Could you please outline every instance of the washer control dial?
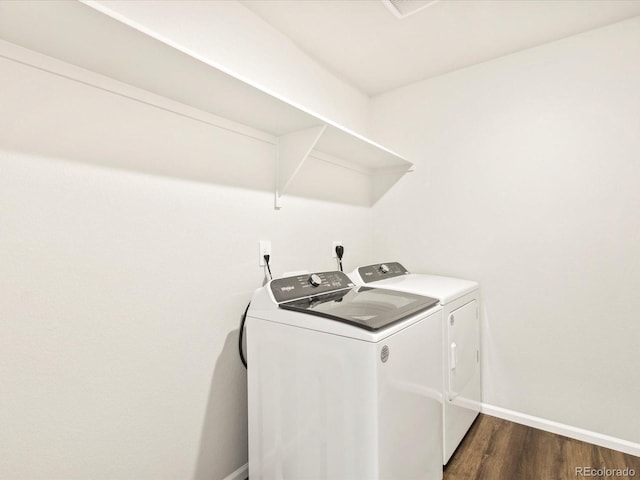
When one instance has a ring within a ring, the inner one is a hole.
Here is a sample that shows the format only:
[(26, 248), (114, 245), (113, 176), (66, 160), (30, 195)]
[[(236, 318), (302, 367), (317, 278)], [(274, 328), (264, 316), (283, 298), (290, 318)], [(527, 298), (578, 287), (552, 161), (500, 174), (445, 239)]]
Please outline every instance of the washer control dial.
[(309, 276), (308, 281), (313, 287), (318, 287), (322, 282), (322, 281), (319, 275), (315, 274), (313, 274)]
[(384, 274), (387, 274), (389, 271), (389, 267), (385, 264), (381, 264), (379, 268), (379, 271)]

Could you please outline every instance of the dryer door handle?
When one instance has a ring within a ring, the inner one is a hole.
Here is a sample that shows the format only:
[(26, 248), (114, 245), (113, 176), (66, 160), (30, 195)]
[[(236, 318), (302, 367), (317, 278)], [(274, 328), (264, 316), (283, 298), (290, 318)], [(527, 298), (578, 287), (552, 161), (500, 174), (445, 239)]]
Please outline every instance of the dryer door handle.
[(450, 346), (450, 368), (451, 370), (455, 370), (457, 363), (457, 344), (453, 341)]

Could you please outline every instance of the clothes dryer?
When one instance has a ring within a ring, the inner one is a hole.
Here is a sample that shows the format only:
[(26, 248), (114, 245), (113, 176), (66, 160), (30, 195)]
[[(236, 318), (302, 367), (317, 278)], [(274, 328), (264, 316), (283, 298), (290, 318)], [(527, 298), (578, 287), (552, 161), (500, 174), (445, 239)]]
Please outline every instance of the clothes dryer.
[(447, 463), (480, 411), (481, 401), (480, 340), (479, 306), (480, 300), (479, 286), (477, 282), (449, 277), (410, 273), (400, 263), (390, 262), (359, 267), (348, 275), (356, 284), (412, 293), (438, 298), (443, 309), (442, 347), (443, 357), (443, 373), (441, 389), (443, 396), (443, 430), (442, 434), (443, 450), (443, 465)]
[(249, 431), (249, 475), (252, 480), (297, 480), (301, 479), (362, 480), (437, 480), (442, 478), (442, 445), (440, 439), (442, 424), (442, 401), (440, 389), (442, 364), (441, 332), (442, 326), (441, 307), (436, 299), (405, 292), (357, 286), (343, 273), (336, 271), (301, 275), (273, 280), (255, 292), (246, 316)]

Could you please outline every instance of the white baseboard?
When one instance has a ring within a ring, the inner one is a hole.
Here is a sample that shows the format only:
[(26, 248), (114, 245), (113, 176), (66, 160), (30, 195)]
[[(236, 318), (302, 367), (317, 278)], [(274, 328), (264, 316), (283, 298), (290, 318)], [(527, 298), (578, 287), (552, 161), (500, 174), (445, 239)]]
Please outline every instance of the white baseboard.
[(235, 471), (230, 474), (222, 480), (244, 480), (248, 478), (248, 463), (240, 467)]
[(591, 431), (579, 428), (507, 409), (483, 403), (481, 409), (482, 413), (556, 434), (583, 441), (604, 447), (624, 452), (636, 456), (640, 456), (640, 444)]

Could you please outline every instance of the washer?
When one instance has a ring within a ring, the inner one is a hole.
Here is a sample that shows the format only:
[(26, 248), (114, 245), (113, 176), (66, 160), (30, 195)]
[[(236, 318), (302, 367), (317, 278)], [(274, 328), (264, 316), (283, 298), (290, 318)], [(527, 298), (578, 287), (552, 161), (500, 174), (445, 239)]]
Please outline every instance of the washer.
[(481, 401), (480, 344), (479, 309), (480, 298), (478, 282), (440, 276), (409, 273), (400, 263), (391, 262), (360, 267), (348, 275), (356, 284), (407, 292), (438, 298), (443, 308), (443, 336), (443, 380), (441, 388), (443, 395), (443, 465), (447, 463), (480, 411)]
[(362, 480), (437, 480), (442, 478), (442, 396), (440, 391), (442, 364), (441, 332), (442, 328), (442, 310), (436, 299), (410, 293), (356, 286), (343, 272), (333, 271), (275, 279), (255, 292), (246, 316), (249, 440), (249, 473), (252, 480), (297, 480), (301, 479)]

